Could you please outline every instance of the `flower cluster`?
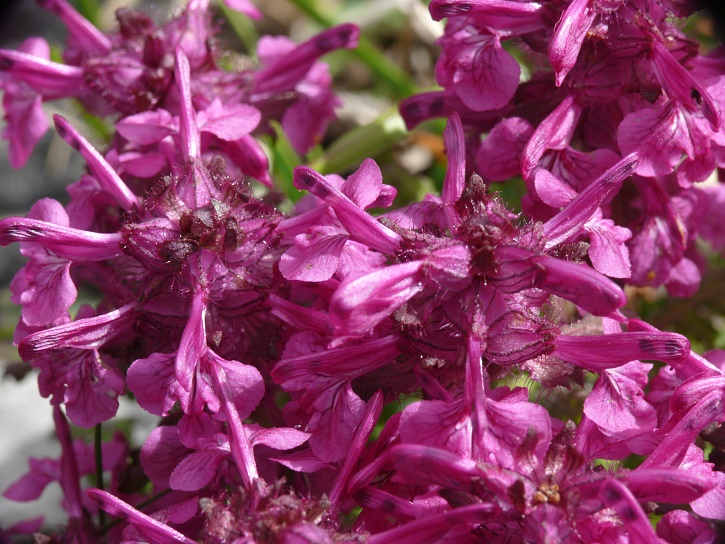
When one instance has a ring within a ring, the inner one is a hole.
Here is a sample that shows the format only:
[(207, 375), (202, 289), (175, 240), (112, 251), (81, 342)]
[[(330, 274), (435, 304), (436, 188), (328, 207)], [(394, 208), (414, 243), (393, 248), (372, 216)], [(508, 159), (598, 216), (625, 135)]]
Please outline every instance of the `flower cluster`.
[[(108, 146), (100, 152), (66, 119), (55, 116), (55, 131), (85, 159), (88, 172), (68, 188), (70, 204), (41, 199), (26, 216), (0, 219), (0, 246), (17, 242), (28, 262), (11, 283), (13, 301), (23, 309), (14, 337), (21, 357), (38, 370), (40, 394), (51, 399), (61, 459), (31, 459), (31, 471), (4, 492), (12, 500), (33, 501), (51, 481), (60, 483), (69, 520), (58, 542), (241, 543), (430, 543), (443, 542), (702, 543), (716, 540), (716, 520), (725, 520), (722, 423), (725, 419), (725, 357), (720, 350), (698, 355), (680, 333), (659, 331), (628, 308), (624, 285), (666, 285), (673, 294), (692, 294), (699, 282), (695, 235), (718, 232), (701, 210), (708, 200), (696, 185), (722, 165), (719, 95), (725, 70), (719, 50), (704, 57), (672, 22), (692, 12), (686, 2), (434, 0), (429, 7), (434, 18), (448, 18), (435, 75), (445, 90), (410, 97), (400, 107), (409, 124), (444, 114), (448, 164), (440, 193), (393, 208), (396, 192), (371, 158), (346, 178), (298, 165), (291, 174), (295, 188), (308, 192), (284, 213), (263, 149), (255, 138), (277, 120), (295, 150), (302, 155), (320, 140), (337, 104), (322, 54), (356, 46), (359, 30), (351, 23), (333, 27), (297, 46), (285, 38), (262, 38), (257, 68), (224, 66), (206, 0), (191, 0), (180, 14), (160, 27), (141, 13), (120, 10), (116, 34), (101, 34), (62, 0), (43, 0), (70, 30), (63, 64), (50, 61), (46, 42), (34, 37), (15, 51), (0, 50), (0, 71), (12, 163), (21, 166), (46, 128), (42, 101), (72, 96), (89, 112), (114, 122)], [(121, 434), (95, 448), (72, 439), (69, 422), (88, 429), (113, 419), (123, 394), (160, 420), (138, 451)], [(528, 187), (521, 214), (513, 211), (489, 186), (520, 174)], [(522, 84), (520, 64), (500, 43), (515, 38), (538, 69)], [(575, 392), (586, 393), (576, 413), (558, 418), (551, 399), (577, 400)], [(75, 308), (79, 290), (90, 287), (98, 294), (98, 303)], [(40, 518), (11, 527), (10, 533), (38, 532), (43, 524)], [(252, 17), (259, 12), (243, 0), (226, 3)]]
[[(435, 0), (429, 6), (434, 19), (448, 18), (445, 34), (438, 42), (443, 51), (436, 67), (437, 80), (446, 90), (410, 97), (400, 108), (410, 127), (429, 117), (457, 111), (470, 134), (468, 152), (485, 181), (502, 181), (521, 175), (528, 191), (521, 204), (530, 216), (544, 221), (569, 202), (622, 155), (637, 153), (640, 159), (632, 180), (611, 196), (601, 214), (585, 227), (592, 248), (606, 246), (619, 247), (620, 257), (605, 261), (595, 254), (590, 255), (594, 268), (612, 277), (627, 278), (638, 286), (665, 286), (674, 296), (690, 296), (698, 289), (703, 264), (694, 242), (701, 235), (719, 249), (723, 247), (720, 227), (707, 212), (720, 201), (721, 186), (695, 187), (724, 165), (720, 105), (723, 101), (723, 53), (721, 47), (702, 55), (698, 42), (685, 36), (677, 23), (695, 12), (697, 3), (636, 1), (506, 2)], [(523, 78), (520, 66), (500, 42), (519, 43), (530, 70)]]

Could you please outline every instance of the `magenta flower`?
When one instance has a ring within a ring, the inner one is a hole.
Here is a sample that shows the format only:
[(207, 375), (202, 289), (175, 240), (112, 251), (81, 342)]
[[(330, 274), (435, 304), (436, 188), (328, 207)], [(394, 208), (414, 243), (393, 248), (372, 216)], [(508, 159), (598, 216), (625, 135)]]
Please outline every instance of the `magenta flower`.
[(715, 539), (716, 535), (712, 528), (705, 521), (698, 519), (691, 514), (681, 510), (675, 510), (665, 514), (657, 526), (657, 535), (669, 542), (678, 543), (682, 542), (703, 543)]
[(100, 31), (89, 21), (82, 17), (66, 0), (39, 0), (38, 4), (56, 15), (61, 20), (68, 30), (68, 50), (65, 52), (66, 56), (82, 57), (90, 55), (107, 54), (113, 46), (112, 41)]
[(621, 440), (646, 433), (654, 430), (657, 422), (655, 408), (644, 400), (644, 388), (647, 383), (647, 372), (653, 367), (635, 360), (617, 368), (602, 371), (599, 379), (585, 401), (584, 412), (587, 416), (599, 429), (602, 433), (610, 437)]
[(359, 34), (357, 27), (347, 24), (327, 30), (308, 41), (297, 46), (285, 37), (266, 37), (259, 42), (259, 57), (264, 67), (256, 76), (250, 101), (264, 110), (268, 108), (279, 108), (279, 99), (274, 98), (292, 90), (297, 99), (286, 109), (281, 118), (281, 124), (297, 153), (304, 154), (320, 141), (330, 120), (335, 118), (334, 108), (340, 104), (330, 87), (331, 79), (326, 66), (315, 61), (321, 56), (335, 49), (356, 47)]
[(449, 16), (444, 36), (437, 41), (443, 50), (436, 65), (436, 79), (440, 85), (452, 88), (465, 105), (475, 111), (493, 110), (505, 106), (512, 98), (519, 82), (520, 68), (515, 59), (501, 47), (501, 39), (534, 31), (543, 27), (542, 7), (538, 4), (522, 2), (501, 2), (490, 5), (486, 2), (459, 2), (445, 0), (431, 2), (429, 9), (435, 21)]
[[(87, 494), (90, 500), (97, 504), (100, 508), (117, 517), (126, 521), (132, 525), (135, 533), (128, 534), (135, 542), (139, 537), (150, 542), (158, 542), (164, 544), (193, 544), (193, 540), (188, 538), (165, 523), (173, 520), (166, 511), (155, 517), (144, 514), (108, 492), (98, 489), (90, 489)], [(192, 508), (196, 511), (197, 507), (195, 503)], [(188, 515), (181, 518), (188, 518)]]
[(291, 417), (296, 410), (296, 419), (304, 422), (306, 431), (312, 434), (309, 441), (312, 451), (319, 460), (328, 463), (338, 461), (346, 455), (352, 442), (354, 431), (363, 417), (367, 404), (352, 388), (353, 379), (360, 383), (367, 374), (373, 374), (376, 370), (386, 366), (399, 353), (394, 337), (386, 337), (360, 344), (327, 350), (321, 355), (319, 340), (309, 333), (299, 333), (291, 338), (281, 360), (272, 371), (271, 376), (292, 395), (295, 401), (284, 409)]
[(2, 136), (9, 141), (10, 164), (14, 168), (21, 168), (27, 161), (33, 149), (48, 128), (48, 124), (42, 105), (42, 98), (55, 99), (73, 95), (82, 81), (82, 72), (78, 68), (59, 65), (50, 61), (50, 50), (46, 41), (40, 38), (29, 38), (16, 51), (0, 50), (0, 88), (4, 91), (3, 104), (7, 124)]
[[(70, 260), (60, 258), (42, 247), (32, 243), (21, 243), (21, 253), (30, 260), (11, 282), (12, 300), (23, 308), (23, 320), (27, 325), (35, 327), (47, 325), (65, 318), (71, 305), (75, 302), (77, 291), (70, 275)], [(68, 227), (68, 216), (58, 202), (49, 199), (45, 199), (36, 203), (29, 212), (28, 218), (44, 221), (64, 227)]]
[[(459, 113), (468, 134), (468, 156), (478, 155), (475, 170), (487, 181), (502, 181), (522, 174), (529, 192), (521, 199), (525, 213), (544, 222), (618, 160), (618, 155), (638, 154), (637, 175), (648, 177), (666, 192), (669, 199), (695, 200), (690, 184), (707, 179), (722, 163), (720, 117), (722, 58), (718, 52), (699, 57), (697, 43), (683, 34), (674, 22), (694, 12), (695, 5), (666, 3), (655, 8), (646, 2), (628, 4), (581, 0), (548, 6), (546, 16), (539, 4), (528, 2), (467, 2), (448, 0), (430, 4), (435, 19), (449, 17), (436, 76), (446, 91), (419, 95), (405, 100), (400, 109), (410, 127), (425, 119)], [(618, 189), (608, 195), (599, 216), (591, 218), (585, 229), (591, 245), (590, 257), (597, 270), (613, 277), (628, 278), (637, 285), (665, 285), (676, 296), (690, 296), (699, 286), (701, 268), (694, 242), (701, 221), (681, 220), (688, 226), (686, 243), (680, 244), (677, 233), (657, 235), (656, 226), (640, 217), (656, 215), (644, 190), (645, 207), (629, 192)], [(519, 85), (517, 73), (487, 46), (494, 38), (520, 37), (527, 45), (526, 65), (532, 70), (531, 78)], [(483, 73), (490, 83), (483, 86), (469, 83)], [(473, 43), (482, 47), (479, 54), (464, 54)], [(661, 177), (674, 174), (678, 185)], [(479, 148), (478, 134), (487, 136)], [(509, 85), (504, 94), (501, 85)]]
[[(225, 304), (260, 308), (262, 296), (243, 290), (224, 301), (224, 294), (229, 284), (271, 286), (264, 254), (270, 252), (267, 238), (275, 222), (274, 215), (267, 220), (258, 213), (256, 201), (224, 203), (224, 199), (235, 199), (238, 192), (214, 185), (216, 181), (200, 160), (200, 135), (189, 95), (188, 66), (180, 52), (176, 74), (182, 88), (182, 114), (179, 137), (186, 155), (186, 171), (170, 189), (153, 199), (148, 194), (143, 206), (106, 161), (63, 119), (56, 120), (61, 133), (86, 158), (94, 179), (128, 214), (120, 233), (98, 234), (67, 227), (68, 217), (48, 203), (36, 212), (61, 224), (35, 219), (5, 219), (0, 226), (3, 244), (21, 240), (31, 248), (33, 259), (15, 282), (17, 299), (25, 301), (31, 321), (25, 325), (51, 325), (64, 318), (76, 290), (66, 271), (80, 263), (101, 263), (114, 258), (121, 270), (135, 269), (135, 286), (126, 282), (122, 290), (109, 286), (109, 293), (119, 297), (120, 308), (95, 317), (78, 317), (76, 321), (28, 335), (20, 346), (21, 353), (43, 369), (44, 394), (63, 398), (75, 423), (88, 427), (115, 414), (116, 396), (124, 390), (120, 375), (98, 355), (106, 343), (120, 337), (141, 314), (154, 321), (165, 315), (168, 328), (169, 303), (181, 304), (182, 311), (195, 309), (186, 325), (182, 322), (175, 326), (176, 333), (167, 334), (146, 355), (170, 352), (168, 343), (176, 336), (181, 355), (194, 345), (193, 355), (177, 356), (176, 385), (166, 393), (181, 402), (190, 415), (209, 402), (218, 409), (219, 401), (196, 399), (192, 384), (199, 358), (205, 357), (210, 365), (226, 360), (207, 349), (203, 322), (209, 305), (210, 319), (218, 325), (213, 335), (215, 352), (233, 352), (241, 345), (229, 334), (241, 317), (226, 317)], [(42, 317), (35, 317), (38, 292), (62, 297), (53, 307), (46, 305)], [(64, 367), (47, 366), (49, 350), (65, 349)], [(244, 320), (251, 324), (255, 319), (253, 310)]]
[[(329, 121), (334, 118), (337, 99), (330, 89), (331, 79), (319, 57), (338, 48), (357, 46), (358, 29), (352, 25), (345, 25), (327, 30), (304, 44), (296, 45), (281, 38), (263, 38), (259, 44), (263, 68), (232, 73), (218, 67), (219, 54), (214, 46), (214, 31), (210, 22), (208, 0), (190, 0), (183, 12), (160, 27), (146, 15), (126, 9), (118, 11), (118, 32), (109, 36), (99, 32), (64, 0), (43, 0), (42, 5), (59, 16), (69, 30), (68, 44), (64, 52), (65, 64), (50, 62), (47, 44), (39, 39), (31, 39), (18, 51), (0, 51), (2, 79), (0, 85), (5, 91), (5, 105), (13, 165), (20, 168), (47, 127), (40, 101), (75, 96), (92, 112), (106, 117), (119, 114), (123, 117), (162, 108), (177, 113), (178, 102), (173, 82), (175, 49), (180, 48), (188, 59), (194, 75), (192, 90), (197, 107), (217, 116), (222, 104), (227, 113), (226, 124), (207, 125), (207, 130), (221, 140), (204, 141), (205, 150), (222, 151), (242, 172), (271, 186), (266, 156), (259, 145), (247, 133), (259, 123), (251, 123), (244, 134), (230, 130), (236, 113), (249, 117), (249, 112), (228, 113), (241, 107), (258, 107), (266, 120), (279, 118), (298, 152), (305, 153), (321, 138)], [(146, 160), (155, 161), (155, 168), (137, 161), (141, 158), (130, 155), (136, 150), (123, 149), (121, 141), (121, 148), (114, 151), (135, 175), (146, 177), (158, 173), (158, 158), (153, 155)], [(232, 7), (254, 17), (262, 15), (248, 0), (230, 0)]]
[[(372, 224), (361, 211), (371, 207), (388, 207), (397, 193), (393, 187), (383, 184), (380, 170), (375, 162), (368, 158), (356, 172), (343, 182), (335, 177), (324, 181), (313, 177), (308, 184), (300, 177), (295, 178), (299, 188), (307, 188), (311, 184), (315, 184), (312, 193), (335, 194), (335, 201), (341, 203), (337, 211), (321, 198), (315, 203), (315, 207), (281, 223), (280, 228), (295, 239), (292, 246), (280, 259), (280, 270), (287, 279), (305, 281), (324, 281), (332, 277), (345, 262), (344, 252), (350, 260), (359, 260), (361, 246), (372, 245), (376, 250), (381, 243), (385, 247), (395, 247), (396, 235), (381, 225)], [(365, 234), (370, 228), (381, 232)]]
[[(210, 420), (204, 420), (204, 428), (205, 436), (196, 436), (193, 445), (188, 438), (183, 439), (188, 443), (189, 448), (182, 444), (175, 428), (171, 427), (157, 427), (151, 434), (144, 445), (142, 450), (144, 468), (155, 483), (182, 491), (198, 491), (207, 486), (215, 490), (221, 483), (236, 481), (238, 477), (233, 468), (234, 463), (230, 438), (219, 425)], [(245, 425), (252, 446), (266, 446), (272, 450), (291, 450), (301, 445), (309, 438), (308, 434), (291, 428), (267, 429)], [(155, 457), (160, 453), (167, 456), (161, 463)], [(172, 450), (177, 450), (170, 463), (168, 453)], [(163, 472), (155, 470), (157, 464), (163, 467)]]
[[(449, 118), (443, 136), (448, 162), (440, 193), (374, 215), (374, 208), (392, 208), (397, 189), (383, 181), (384, 165), (368, 158), (350, 176), (322, 175), (309, 167), (338, 104), (322, 55), (358, 45), (359, 29), (350, 23), (332, 27), (298, 44), (280, 36), (260, 38), (257, 66), (233, 66), (219, 42), (209, 0), (191, 0), (166, 24), (130, 10), (118, 11), (118, 30), (105, 35), (89, 24), (64, 0), (41, 0), (69, 29), (62, 63), (50, 62), (46, 43), (31, 39), (18, 51), (0, 51), (0, 66), (13, 164), (22, 163), (45, 128), (42, 101), (73, 97), (87, 112), (114, 122), (108, 149), (99, 151), (63, 117), (55, 116), (56, 131), (86, 160), (87, 172), (69, 188), (70, 204), (41, 199), (26, 216), (0, 219), (0, 245), (18, 242), (28, 262), (11, 283), (12, 298), (23, 310), (14, 336), (20, 356), (38, 371), (39, 392), (53, 404), (61, 460), (31, 460), (31, 470), (4, 493), (10, 498), (30, 501), (56, 480), (62, 486), (69, 524), (50, 540), (227, 544), (369, 542), (375, 544), (557, 542), (617, 544), (702, 542), (716, 539), (715, 522), (724, 519), (725, 355), (718, 350), (697, 356), (688, 339), (635, 318), (640, 286), (666, 286), (670, 293), (686, 297), (697, 288), (706, 261), (698, 255), (698, 236), (720, 245), (714, 172), (725, 165), (720, 115), (724, 58), (719, 49), (704, 56), (678, 25), (693, 12), (688, 2), (433, 0), (428, 8), (435, 19), (447, 19), (435, 76), (444, 89), (408, 98), (400, 109), (409, 127), (436, 115)], [(116, 438), (103, 446), (100, 425), (116, 416), (121, 394), (161, 420), (139, 450)], [(293, 186), (307, 193), (294, 206), (274, 190), (270, 161), (279, 173), (289, 155), (283, 141), (263, 148), (255, 137), (279, 127), (303, 163), (292, 172)], [(490, 184), (517, 178), (526, 191), (516, 212)], [(73, 443), (64, 411), (73, 424), (96, 428), (96, 448)], [(261, 13), (246, 0), (226, 0), (226, 4), (256, 18)], [(98, 303), (74, 310), (77, 297), (90, 286)], [(0, 534), (41, 530), (32, 519)], [(99, 488), (83, 492), (93, 472)]]
[[(102, 467), (96, 467), (93, 448), (79, 440), (73, 441), (68, 423), (60, 408), (56, 406), (53, 410), (56, 433), (61, 446), (61, 454), (59, 459), (30, 459), (30, 472), (11, 485), (4, 493), (5, 497), (18, 501), (31, 501), (39, 498), (45, 487), (56, 480), (61, 486), (63, 493), (62, 505), (69, 518), (63, 537), (73, 542), (93, 542), (98, 538), (98, 534), (90, 515), (95, 511), (94, 505), (82, 493), (80, 477), (93, 473), (98, 474), (110, 469), (116, 477), (123, 467), (125, 458), (128, 455), (126, 441), (117, 434), (114, 439), (103, 446), (104, 463)], [(114, 486), (117, 480), (113, 478)]]
[[(604, 471), (592, 471), (589, 462), (572, 444), (575, 428), (570, 422), (550, 442), (537, 434), (532, 428), (516, 451), (516, 462), (511, 469), (501, 470), (486, 456), (480, 462), (438, 448), (416, 445), (398, 445), (391, 449), (391, 461), (399, 475), (398, 480), (409, 484), (434, 485), (454, 511), (466, 504), (479, 503), (499, 506), (488, 519), (479, 519), (479, 531), (495, 540), (513, 532), (543, 539), (541, 521), (548, 520), (544, 533), (561, 540), (580, 535), (575, 542), (586, 542), (594, 539), (601, 540), (613, 530), (623, 539), (628, 534), (635, 534), (654, 542), (654, 532), (640, 504), (652, 500), (679, 502), (700, 496), (712, 487), (705, 479), (682, 470), (643, 469), (615, 474)], [(605, 510), (614, 509), (609, 514), (617, 517), (618, 524), (613, 525)]]

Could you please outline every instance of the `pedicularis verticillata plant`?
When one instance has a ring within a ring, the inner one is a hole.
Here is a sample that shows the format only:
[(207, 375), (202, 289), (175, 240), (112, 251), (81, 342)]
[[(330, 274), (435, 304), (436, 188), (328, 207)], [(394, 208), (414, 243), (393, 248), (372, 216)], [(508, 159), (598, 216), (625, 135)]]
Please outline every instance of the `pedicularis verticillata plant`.
[[(277, 133), (302, 157), (322, 140), (338, 103), (322, 55), (357, 45), (359, 30), (351, 23), (333, 27), (300, 44), (279, 36), (258, 41), (258, 65), (226, 63), (207, 0), (194, 0), (161, 27), (143, 13), (120, 9), (115, 33), (102, 34), (63, 0), (42, 0), (69, 28), (62, 61), (51, 61), (47, 42), (31, 37), (16, 51), (0, 50), (0, 75), (11, 165), (21, 167), (48, 126), (42, 102), (71, 97), (87, 112), (114, 124), (106, 146), (97, 150), (66, 118), (55, 116), (55, 129), (87, 162), (87, 173), (68, 188), (69, 204), (42, 198), (26, 216), (0, 220), (0, 245), (17, 242), (28, 262), (11, 283), (12, 300), (23, 308), (15, 336), (20, 356), (38, 370), (39, 392), (52, 403), (61, 458), (30, 461), (30, 471), (4, 492), (6, 498), (28, 502), (57, 480), (69, 519), (63, 531), (41, 536), (42, 518), (0, 530), (2, 543), (12, 534), (35, 533), (36, 542), (297, 543), (703, 543), (716, 541), (718, 520), (725, 520), (725, 468), (721, 422), (725, 421), (725, 355), (717, 350), (698, 356), (681, 334), (661, 331), (638, 317), (623, 288), (664, 286), (672, 296), (694, 295), (705, 267), (701, 239), (717, 250), (725, 245), (718, 209), (725, 196), (717, 176), (725, 161), (720, 105), (725, 104), (725, 50), (703, 48), (681, 30), (697, 6), (685, 0), (432, 0), (433, 19), (447, 19), (435, 75), (443, 90), (410, 96), (399, 107), (410, 128), (431, 117), (446, 117), (447, 170), (440, 194), (393, 206), (396, 190), (371, 158), (345, 178), (298, 165), (291, 174), (295, 188), (308, 192), (294, 206), (284, 201), (258, 136)], [(88, 428), (113, 420), (123, 394), (160, 420), (137, 454), (122, 434), (94, 446), (71, 436), (71, 425)], [(526, 187), (518, 213), (492, 189), (492, 184), (521, 177)], [(77, 306), (78, 288), (97, 291), (98, 304)], [(228, 5), (254, 18), (261, 14), (245, 0), (229, 0)], [(569, 420), (560, 419), (556, 403), (576, 406)]]

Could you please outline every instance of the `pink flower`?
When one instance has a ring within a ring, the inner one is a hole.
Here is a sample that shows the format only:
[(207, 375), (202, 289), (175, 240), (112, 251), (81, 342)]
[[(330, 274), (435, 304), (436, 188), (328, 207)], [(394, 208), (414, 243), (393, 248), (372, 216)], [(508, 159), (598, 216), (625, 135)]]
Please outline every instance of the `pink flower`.
[(16, 51), (0, 50), (0, 88), (4, 90), (3, 105), (7, 125), (2, 136), (9, 141), (10, 162), (13, 168), (21, 168), (27, 161), (33, 149), (48, 128), (48, 123), (42, 107), (43, 97), (55, 99), (73, 95), (82, 80), (82, 72), (74, 67), (67, 67), (51, 62), (49, 45), (41, 38), (29, 38)]

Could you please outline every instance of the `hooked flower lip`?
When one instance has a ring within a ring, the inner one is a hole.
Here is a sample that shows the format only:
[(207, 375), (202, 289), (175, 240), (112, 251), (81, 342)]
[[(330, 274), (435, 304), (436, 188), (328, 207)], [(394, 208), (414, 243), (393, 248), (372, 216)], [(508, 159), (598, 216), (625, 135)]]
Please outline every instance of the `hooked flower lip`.
[(487, 27), (500, 31), (521, 34), (533, 31), (542, 27), (544, 23), (542, 16), (544, 6), (539, 2), (521, 2), (505, 0), (433, 0), (429, 6), (429, 11), (433, 19), (438, 21), (444, 18), (467, 17)]
[(112, 49), (112, 41), (89, 21), (64, 0), (36, 0), (39, 6), (50, 11), (60, 18), (65, 25), (69, 32), (78, 43), (78, 47), (87, 53), (98, 54), (106, 54)]
[(550, 248), (565, 241), (576, 233), (594, 214), (604, 201), (619, 189), (626, 178), (634, 174), (639, 163), (639, 155), (636, 151), (623, 158), (594, 181), (555, 216), (544, 224), (544, 233), (547, 237), (546, 247)]
[(675, 59), (660, 40), (656, 40), (652, 49), (653, 65), (657, 77), (669, 96), (690, 111), (701, 111), (704, 117), (708, 121), (713, 132), (717, 132), (720, 128), (721, 122), (721, 111), (710, 94), (696, 78)]
[(595, 315), (608, 315), (625, 305), (627, 301), (625, 293), (616, 283), (584, 264), (570, 262), (545, 255), (531, 257), (530, 261), (540, 267), (535, 284), (539, 287), (555, 295), (574, 303), (583, 309)]
[(79, 152), (86, 162), (89, 169), (95, 178), (102, 186), (116, 201), (126, 211), (139, 207), (138, 198), (128, 187), (117, 173), (94, 147), (65, 119), (56, 113), (54, 120), (57, 132), (68, 144)]
[(597, 15), (597, 11), (593, 8), (591, 0), (573, 0), (562, 14), (554, 29), (554, 33), (549, 46), (549, 57), (556, 74), (556, 85), (560, 87), (566, 76), (575, 64), (580, 50), (589, 30)]
[(606, 368), (615, 368), (634, 360), (659, 360), (675, 366), (687, 358), (690, 352), (690, 344), (686, 337), (679, 334), (657, 331), (611, 333), (599, 336), (577, 336), (561, 335), (556, 340), (556, 349), (554, 355), (595, 372), (599, 372)]
[(95, 233), (62, 226), (40, 220), (24, 218), (8, 218), (0, 221), (0, 245), (5, 246), (13, 242), (38, 244), (59, 257), (73, 261), (82, 262), (103, 261), (120, 255), (122, 238), (119, 233)]
[(302, 190), (307, 190), (325, 202), (334, 210), (337, 217), (353, 239), (373, 249), (386, 253), (391, 253), (400, 247), (401, 237), (396, 233), (379, 222), (353, 202), (350, 198), (327, 181), (324, 176), (310, 168), (298, 165), (293, 172), (294, 186)]
[(58, 63), (32, 54), (19, 51), (0, 49), (0, 71), (8, 72), (14, 77), (45, 97), (51, 99), (63, 98), (76, 95), (83, 82), (83, 68)]
[(290, 54), (280, 58), (260, 71), (255, 78), (254, 91), (260, 95), (266, 95), (288, 90), (293, 87), (309, 70), (319, 57), (334, 50), (342, 48), (353, 49), (357, 46), (360, 34), (360, 28), (353, 24), (347, 23), (326, 30), (296, 47)]
[(141, 535), (154, 541), (178, 544), (194, 544), (195, 541), (185, 536), (168, 525), (145, 514), (108, 492), (98, 489), (89, 489), (86, 493), (89, 499), (110, 514), (126, 521), (135, 527)]
[(31, 333), (22, 340), (18, 347), (21, 357), (25, 360), (29, 360), (45, 351), (66, 348), (97, 349), (111, 339), (126, 332), (134, 321), (135, 303), (130, 303), (120, 308), (98, 316), (78, 320), (51, 328)]

